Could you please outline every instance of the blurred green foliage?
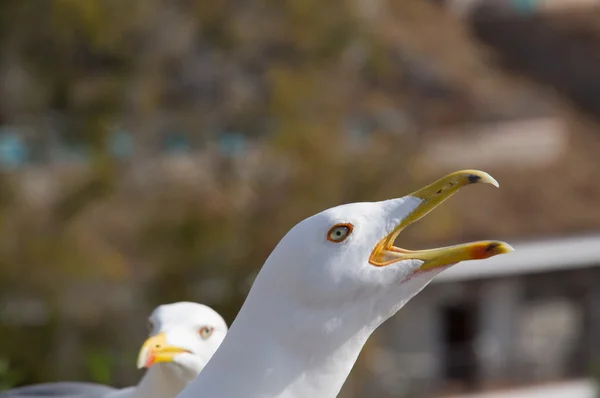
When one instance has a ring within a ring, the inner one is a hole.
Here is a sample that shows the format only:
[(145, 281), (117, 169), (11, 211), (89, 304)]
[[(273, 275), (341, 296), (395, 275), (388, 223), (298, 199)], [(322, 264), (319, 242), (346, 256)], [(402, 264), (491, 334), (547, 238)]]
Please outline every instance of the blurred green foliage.
[(10, 361), (5, 358), (0, 358), (0, 391), (2, 390), (9, 389), (18, 385), (23, 380), (23, 376), (21, 372), (17, 369), (11, 366)]
[(89, 349), (85, 355), (87, 368), (89, 374), (92, 380), (96, 382), (108, 385), (112, 385), (112, 379), (111, 370), (114, 366), (114, 358), (108, 354), (107, 350), (95, 348), (96, 349)]

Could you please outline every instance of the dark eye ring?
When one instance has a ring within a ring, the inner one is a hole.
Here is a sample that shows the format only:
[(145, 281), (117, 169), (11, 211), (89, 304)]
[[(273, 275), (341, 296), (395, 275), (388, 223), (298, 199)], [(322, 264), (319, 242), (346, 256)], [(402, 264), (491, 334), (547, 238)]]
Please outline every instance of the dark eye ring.
[(332, 227), (328, 232), (327, 237), (328, 240), (337, 243), (339, 243), (343, 241), (352, 233), (353, 229), (353, 225), (348, 223), (342, 224), (337, 224)]

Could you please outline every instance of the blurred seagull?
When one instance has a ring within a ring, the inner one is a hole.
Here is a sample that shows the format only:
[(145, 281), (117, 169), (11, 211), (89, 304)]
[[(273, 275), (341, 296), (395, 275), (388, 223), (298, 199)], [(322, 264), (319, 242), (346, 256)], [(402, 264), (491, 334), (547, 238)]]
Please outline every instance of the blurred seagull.
[(208, 306), (191, 302), (179, 302), (158, 306), (148, 318), (150, 336), (144, 343), (140, 351), (137, 362), (138, 368), (148, 368), (147, 372), (136, 386), (123, 389), (118, 389), (98, 384), (77, 382), (65, 382), (47, 383), (17, 388), (0, 393), (0, 398), (119, 398), (173, 398), (192, 380), (199, 374), (222, 342), (227, 332), (227, 325), (221, 316)]
[(474, 170), (466, 170), (451, 174), (407, 196), (379, 202), (355, 203), (331, 208), (302, 221), (290, 230), (270, 255), (256, 278), (245, 302), (220, 348), (200, 374), (176, 397), (181, 398), (333, 398), (338, 394), (366, 341), (376, 328), (393, 315), (418, 293), (440, 272), (461, 261), (483, 259), (512, 251), (511, 245), (497, 241), (477, 242), (436, 249), (412, 251), (393, 246), (397, 236), (408, 226), (424, 216), (464, 186), (479, 183), (499, 184), (489, 174)]

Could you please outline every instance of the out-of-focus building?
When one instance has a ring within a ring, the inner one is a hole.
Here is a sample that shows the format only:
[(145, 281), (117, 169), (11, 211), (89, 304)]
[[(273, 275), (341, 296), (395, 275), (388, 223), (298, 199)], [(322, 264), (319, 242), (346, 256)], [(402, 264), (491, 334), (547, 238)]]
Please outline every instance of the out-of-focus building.
[[(387, 362), (388, 366), (374, 365), (384, 380), (395, 374), (398, 387), (410, 386), (407, 396), (446, 396), (452, 392), (481, 391), (553, 383), (584, 378), (600, 363), (600, 346), (597, 342), (600, 328), (600, 235), (589, 235), (514, 244), (516, 252), (477, 263), (466, 263), (444, 272), (393, 319), (385, 330), (385, 340), (391, 349), (374, 356), (374, 361)], [(592, 387), (568, 396), (574, 398), (592, 398), (587, 391)]]

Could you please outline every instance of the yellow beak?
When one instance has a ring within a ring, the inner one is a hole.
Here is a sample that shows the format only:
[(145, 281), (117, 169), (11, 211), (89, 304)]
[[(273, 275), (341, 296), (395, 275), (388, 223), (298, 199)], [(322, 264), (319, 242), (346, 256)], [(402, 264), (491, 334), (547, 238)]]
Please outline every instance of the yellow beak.
[(137, 368), (149, 368), (155, 364), (161, 362), (165, 363), (169, 362), (173, 362), (174, 358), (177, 354), (188, 352), (189, 354), (190, 351), (182, 348), (167, 344), (166, 332), (165, 334), (164, 332), (146, 339), (139, 353), (137, 363)]
[(376, 266), (386, 266), (402, 260), (414, 259), (424, 261), (419, 271), (424, 271), (455, 264), (461, 261), (483, 259), (515, 250), (508, 244), (500, 241), (486, 241), (463, 244), (454, 246), (434, 249), (412, 251), (392, 246), (395, 240), (402, 230), (427, 214), (465, 186), (477, 183), (487, 183), (499, 187), (498, 182), (487, 173), (475, 170), (465, 170), (450, 174), (427, 186), (409, 195), (423, 201), (406, 217), (402, 220), (396, 228), (376, 245), (370, 257), (370, 263)]

